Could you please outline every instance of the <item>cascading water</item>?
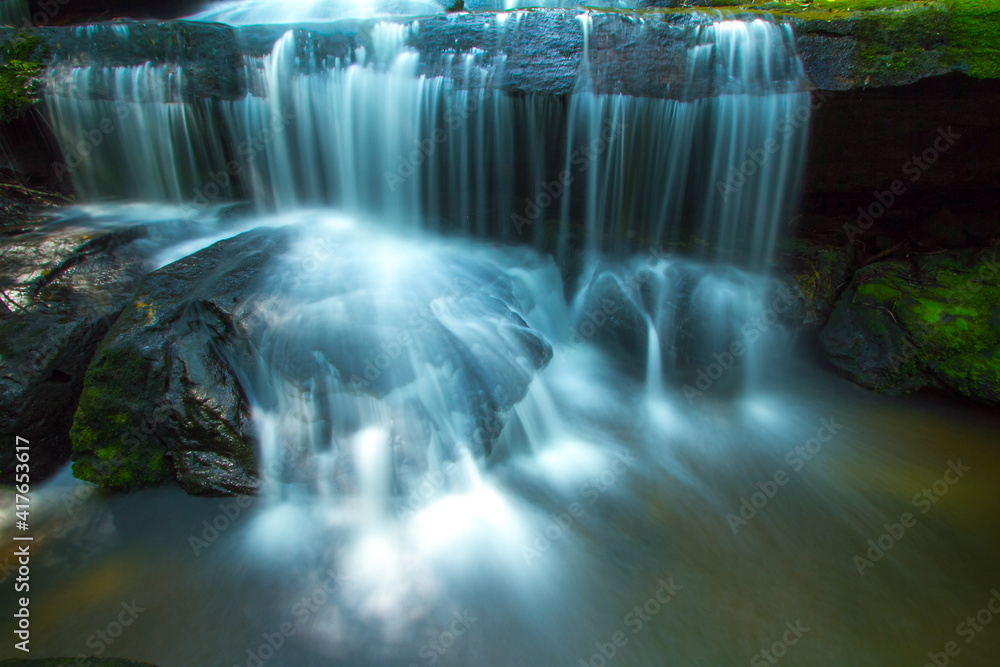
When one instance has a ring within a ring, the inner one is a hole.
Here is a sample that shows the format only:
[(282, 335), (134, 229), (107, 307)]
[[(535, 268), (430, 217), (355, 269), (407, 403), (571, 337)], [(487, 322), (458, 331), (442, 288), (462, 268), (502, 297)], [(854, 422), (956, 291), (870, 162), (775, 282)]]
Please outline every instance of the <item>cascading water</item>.
[[(759, 20), (749, 22), (729, 21), (692, 28), (686, 96), (697, 95), (696, 88), (714, 85), (717, 95), (684, 101), (639, 99), (590, 93), (590, 68), (583, 71), (569, 109), (569, 146), (600, 147), (581, 179), (567, 187), (583, 189), (578, 212), (572, 210), (573, 197), (565, 198), (562, 209), (562, 233), (567, 235), (572, 219), (584, 220), (588, 251), (646, 248), (663, 243), (673, 247), (697, 241), (703, 248), (689, 248), (688, 254), (702, 254), (727, 263), (740, 259), (758, 268), (770, 259), (779, 225), (789, 219), (799, 185), (799, 167), (804, 155), (806, 134), (803, 121), (794, 127), (790, 121), (801, 110), (808, 114), (809, 94), (803, 91), (804, 73), (794, 53), (790, 28)], [(565, 171), (572, 174), (580, 152), (567, 156)], [(745, 169), (754, 182), (746, 185), (739, 172)], [(590, 21), (584, 14), (585, 46)]]
[[(46, 97), (65, 153), (84, 164), (71, 174), (87, 198), (126, 197), (205, 206), (246, 192), (262, 210), (288, 211), (311, 206), (329, 206), (407, 227), (441, 228), (520, 242), (532, 241), (564, 260), (571, 247), (619, 253), (661, 246), (759, 268), (768, 262), (779, 226), (790, 217), (805, 142), (809, 95), (788, 27), (758, 20), (713, 23), (686, 28), (690, 43), (684, 99), (649, 99), (593, 93), (588, 55), (567, 108), (544, 96), (514, 97), (497, 91), (504, 61), (481, 63), (477, 52), (444, 54), (443, 76), (422, 75), (420, 54), (407, 45), (420, 24), (375, 23), (367, 43), (342, 56), (322, 55), (313, 39), (290, 30), (277, 40), (269, 56), (245, 56), (248, 95), (232, 102), (196, 101), (185, 88), (183, 66), (100, 67), (56, 66)], [(114, 121), (118, 128), (82, 156), (74, 147), (85, 129)], [(554, 248), (544, 229), (558, 219), (558, 248)], [(153, 170), (138, 163), (147, 155), (157, 156)], [(589, 24), (582, 14), (585, 45)]]
[[(504, 60), (484, 62), (477, 51), (445, 54), (442, 75), (421, 74), (421, 56), (409, 44), (420, 23), (371, 23), (364, 43), (338, 56), (324, 55), (313, 38), (288, 29), (265, 56), (244, 56), (247, 95), (232, 101), (197, 100), (186, 88), (184, 66), (103, 67), (56, 64), (46, 98), (66, 156), (81, 163), (71, 173), (82, 196), (184, 203), (195, 210), (250, 195), (259, 211), (284, 211), (301, 224), (303, 210), (327, 206), (393, 230), (451, 229), (475, 236), (527, 242), (554, 253), (566, 276), (573, 255), (583, 252), (573, 309), (546, 319), (540, 335), (554, 343), (574, 337), (604, 349), (644, 377), (651, 397), (664, 401), (664, 387), (693, 389), (720, 350), (727, 355), (775, 293), (769, 280), (723, 266), (735, 262), (761, 269), (770, 259), (778, 229), (794, 204), (806, 127), (795, 115), (809, 100), (789, 27), (762, 20), (706, 23), (687, 27), (686, 81), (678, 99), (647, 99), (593, 92), (596, 76), (589, 59), (590, 15), (583, 13), (583, 66), (568, 104), (538, 96), (514, 97), (497, 91)], [(469, 266), (429, 241), (391, 253), (389, 242), (350, 237), (335, 242), (319, 221), (287, 262), (300, 261), (317, 242), (347, 243), (366, 263), (308, 276), (294, 291), (280, 285), (264, 304), (275, 313), (258, 341), (260, 360), (241, 372), (255, 402), (265, 462), (290, 449), (295, 466), (307, 461), (321, 469), (307, 485), (339, 495), (406, 494), (413, 480), (447, 462), (489, 453), (500, 427), (484, 431), (485, 423), (502, 424), (531, 381), (522, 359), (541, 366), (549, 354), (504, 322), (523, 322), (561, 278), (527, 290), (514, 263), (493, 267), (486, 254)], [(737, 390), (753, 379), (749, 371), (770, 347), (748, 344), (723, 384)], [(430, 330), (411, 336), (398, 312), (429, 313)], [(103, 124), (102, 138), (83, 152), (73, 142)], [(451, 295), (445, 287), (460, 278), (474, 293)], [(398, 347), (400, 357), (385, 369), (372, 365)], [(777, 326), (763, 326), (754, 336), (772, 342)], [(279, 480), (295, 479), (294, 466), (282, 465)], [(379, 455), (352, 456), (358, 449), (379, 448)], [(672, 254), (702, 255), (705, 266)], [(127, 38), (127, 26), (107, 28)], [(357, 321), (371, 322), (359, 338)], [(559, 228), (555, 245), (545, 229)]]
[[(790, 356), (780, 321), (797, 300), (768, 273), (795, 197), (809, 122), (809, 101), (790, 26), (683, 11), (444, 13), (444, 3), (320, 2), (295, 5), (252, 1), (211, 7), (198, 22), (61, 27), (46, 95), (49, 117), (82, 204), (57, 210), (54, 225), (11, 237), (61, 245), (69, 235), (87, 240), (46, 282), (61, 320), (66, 276), (103, 296), (95, 276), (150, 270), (131, 298), (108, 289), (125, 307), (91, 367), (74, 430), (82, 474), (110, 467), (117, 483), (148, 472), (135, 449), (181, 483), (109, 495), (65, 471), (31, 490), (31, 633), (48, 657), (97, 649), (162, 665), (439, 667), (738, 665), (782, 658), (782, 665), (909, 667), (951, 644), (954, 623), (983, 607), (998, 563), (996, 417), (918, 397), (903, 400), (866, 392)], [(988, 628), (961, 648), (962, 665), (994, 665), (1000, 635)], [(26, 241), (4, 264), (37, 274), (35, 247)], [(465, 8), (572, 4), (568, 1), (467, 0)], [(292, 27), (286, 19), (333, 19), (345, 11), (355, 19)], [(190, 490), (241, 493), (229, 498), (194, 498)], [(918, 515), (912, 493), (939, 499)], [(119, 622), (124, 606), (142, 611), (129, 626)], [(0, 530), (14, 534), (16, 518), (7, 512)]]
[[(770, 279), (731, 267), (765, 268), (797, 187), (807, 127), (790, 122), (809, 98), (788, 27), (757, 19), (687, 25), (686, 84), (673, 99), (645, 99), (599, 91), (587, 53), (570, 99), (500, 93), (505, 61), (474, 51), (441, 54), (441, 70), (430, 76), (412, 43), (420, 22), (365, 24), (363, 44), (331, 56), (313, 34), (288, 29), (267, 54), (243, 56), (247, 95), (233, 100), (200, 100), (187, 83), (185, 65), (113, 67), (56, 64), (46, 96), (53, 124), (80, 194), (92, 200), (124, 198), (185, 205), (188, 214), (210, 218), (214, 208), (246, 197), (257, 209), (250, 222), (291, 234), (288, 246), (267, 264), (264, 286), (246, 308), (251, 354), (228, 359), (252, 407), (268, 509), (253, 537), (256, 549), (290, 539), (282, 524), (337, 525), (353, 534), (343, 553), (321, 557), (363, 575), (345, 590), (345, 603), (379, 622), (383, 639), (399, 631), (401, 596), (427, 596), (384, 574), (483, 558), (508, 564), (521, 560), (531, 521), (522, 500), (502, 490), (487, 469), (508, 460), (565, 484), (628, 454), (606, 448), (621, 437), (592, 387), (614, 382), (640, 408), (632, 439), (654, 440), (675, 427), (705, 376), (729, 397), (761, 379), (755, 373), (780, 328), (775, 320), (747, 329), (776, 297)], [(164, 250), (162, 264), (220, 238), (218, 225), (183, 247)], [(80, 136), (107, 120), (110, 126), (83, 152)], [(710, 370), (721, 352), (734, 360), (725, 378)], [(478, 238), (446, 240), (426, 233), (438, 229)], [(514, 242), (503, 249), (484, 243), (491, 238)], [(589, 15), (582, 14), (583, 39), (589, 39)], [(735, 178), (746, 163), (757, 173)], [(568, 419), (584, 410), (595, 418)]]
[[(212, 104), (186, 103), (183, 97), (183, 68), (148, 65), (137, 67), (102, 68), (84, 67), (59, 68), (50, 75), (47, 97), (53, 127), (63, 147), (65, 164), (56, 170), (60, 179), (70, 172), (77, 191), (86, 200), (109, 198), (154, 202), (186, 202), (216, 171), (225, 171), (225, 156), (222, 141), (211, 122)], [(220, 196), (232, 198), (235, 190), (227, 183), (216, 189)]]
[(344, 19), (401, 16), (423, 16), (441, 12), (453, 8), (464, 8), (473, 11), (505, 11), (530, 8), (570, 8), (580, 6), (626, 8), (638, 6), (642, 3), (631, 0), (592, 0), (588, 3), (577, 0), (468, 0), (460, 4), (454, 0), (324, 0), (313, 0), (297, 3), (293, 9), (278, 0), (221, 1), (192, 16), (192, 20), (215, 21), (232, 25), (283, 24), (331, 21)]

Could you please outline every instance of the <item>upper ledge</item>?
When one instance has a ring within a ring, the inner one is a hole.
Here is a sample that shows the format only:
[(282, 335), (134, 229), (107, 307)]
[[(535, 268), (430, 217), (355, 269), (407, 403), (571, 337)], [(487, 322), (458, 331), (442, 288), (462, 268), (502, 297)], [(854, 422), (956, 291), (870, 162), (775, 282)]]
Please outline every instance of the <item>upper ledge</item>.
[[(702, 91), (683, 90), (685, 40), (680, 27), (722, 16), (745, 19), (764, 16), (794, 25), (796, 45), (810, 83), (818, 89), (836, 90), (905, 85), (927, 77), (957, 72), (983, 78), (1000, 78), (1000, 11), (991, 0), (914, 1), (874, 0), (815, 0), (799, 3), (742, 3), (731, 0), (690, 0), (702, 6), (648, 7), (628, 10), (598, 9), (519, 10), (499, 21), (494, 12), (462, 12), (422, 17), (408, 44), (421, 52), (426, 74), (442, 74), (442, 52), (479, 52), (484, 60), (502, 58), (504, 73), (490, 84), (511, 93), (566, 94), (572, 92), (582, 63), (584, 44), (580, 12), (591, 13), (590, 61), (597, 91), (641, 96), (692, 98)], [(189, 94), (196, 97), (236, 97), (246, 93), (241, 56), (269, 51), (275, 40), (292, 26), (232, 26), (178, 20), (162, 22), (115, 22), (86, 27), (52, 27), (31, 29), (45, 44), (49, 60), (75, 64), (136, 65), (147, 62), (184, 64), (188, 71)], [(321, 52), (335, 55), (369, 43), (372, 21), (353, 20), (296, 27), (300, 43), (318, 45)], [(14, 32), (0, 27), (0, 36)]]

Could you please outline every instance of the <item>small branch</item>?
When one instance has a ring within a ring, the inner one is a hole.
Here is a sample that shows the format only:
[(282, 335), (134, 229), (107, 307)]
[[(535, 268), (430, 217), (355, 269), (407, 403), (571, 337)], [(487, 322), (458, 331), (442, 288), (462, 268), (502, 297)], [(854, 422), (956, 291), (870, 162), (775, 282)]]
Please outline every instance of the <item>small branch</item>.
[(0, 187), (16, 190), (28, 195), (37, 197), (43, 199), (50, 199), (57, 198), (67, 202), (73, 201), (72, 199), (63, 195), (56, 193), (48, 193), (32, 189), (22, 185), (10, 183), (0, 183)]
[(903, 241), (881, 252), (866, 260), (863, 266), (867, 266), (884, 257), (890, 255), (903, 246), (908, 242)]

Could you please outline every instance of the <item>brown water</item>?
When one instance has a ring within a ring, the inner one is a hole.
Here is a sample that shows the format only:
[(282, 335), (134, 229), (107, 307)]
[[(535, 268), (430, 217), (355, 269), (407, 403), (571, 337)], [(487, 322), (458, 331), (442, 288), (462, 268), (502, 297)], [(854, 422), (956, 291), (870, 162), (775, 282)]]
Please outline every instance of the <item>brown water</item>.
[[(78, 484), (65, 474), (37, 493), (31, 582), (32, 658), (92, 654), (103, 645), (107, 654), (144, 660), (165, 667), (253, 665), (582, 665), (764, 665), (920, 667), (955, 641), (948, 665), (988, 667), (1000, 664), (1000, 615), (983, 611), (975, 626), (958, 624), (981, 611), (1000, 588), (999, 414), (928, 397), (890, 398), (873, 395), (820, 371), (803, 368), (776, 394), (764, 395), (740, 411), (730, 407), (702, 408), (661, 429), (629, 429), (628, 403), (619, 405), (620, 442), (605, 442), (610, 451), (629, 451), (635, 461), (584, 492), (576, 482), (564, 488), (513, 459), (486, 472), (526, 530), (489, 537), (472, 524), (455, 527), (444, 513), (422, 538), (453, 540), (432, 556), (386, 529), (387, 558), (354, 560), (353, 572), (338, 555), (365, 536), (310, 510), (273, 512), (255, 500), (196, 556), (189, 539), (220, 515), (223, 500), (188, 497), (175, 487), (106, 497), (96, 493), (69, 507)], [(726, 517), (780, 470), (789, 478), (735, 534)], [(915, 520), (861, 576), (855, 560), (906, 512)], [(816, 435), (824, 418), (842, 426), (798, 471), (786, 455)], [(312, 609), (295, 605), (325, 582), (329, 566), (350, 580)], [(3, 582), (3, 657), (16, 656), (11, 638), (12, 580)], [(258, 663), (248, 656), (285, 624), (293, 633)], [(108, 645), (94, 633), (119, 631), (114, 622), (132, 601), (142, 611)], [(558, 537), (530, 557), (522, 557), (545, 528)], [(569, 512), (580, 509), (567, 530), (557, 532), (549, 515)], [(933, 503), (912, 501), (925, 488), (942, 492)], [(949, 461), (969, 469), (945, 484)], [(4, 523), (4, 558), (11, 552), (10, 529)], [(777, 643), (770, 661), (759, 653)]]

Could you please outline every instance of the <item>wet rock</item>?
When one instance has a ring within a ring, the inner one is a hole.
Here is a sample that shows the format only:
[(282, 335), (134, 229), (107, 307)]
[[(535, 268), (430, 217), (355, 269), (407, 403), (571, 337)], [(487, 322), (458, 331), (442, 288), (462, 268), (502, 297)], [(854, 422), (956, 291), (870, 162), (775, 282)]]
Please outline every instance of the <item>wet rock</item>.
[(782, 320), (792, 328), (813, 327), (823, 326), (827, 321), (841, 292), (847, 284), (854, 268), (848, 250), (826, 242), (789, 238), (783, 241), (779, 261), (778, 278), (791, 294), (794, 305), (789, 312), (782, 314)]
[(921, 79), (960, 70), (962, 64), (955, 56), (954, 44), (949, 42), (950, 13), (942, 6), (911, 6), (891, 10), (871, 11), (804, 12), (800, 15), (790, 14), (797, 33), (797, 46), (810, 79), (818, 88), (826, 90), (846, 90), (854, 88), (907, 85)]
[[(432, 265), (417, 259), (389, 279), (372, 260), (368, 242), (356, 250), (349, 239), (336, 240), (331, 251), (336, 260), (321, 274), (306, 275), (299, 286), (277, 287), (268, 296), (271, 321), (258, 335), (263, 372), (248, 372), (253, 393), (268, 413), (287, 414), (290, 404), (308, 412), (317, 411), (316, 421), (331, 424), (319, 447), (334, 440), (339, 457), (375, 399), (379, 409), (391, 415), (392, 436), (397, 459), (420, 462), (433, 440), (450, 453), (462, 442), (476, 455), (489, 455), (511, 407), (524, 397), (536, 371), (552, 357), (550, 344), (520, 317), (512, 279), (489, 263), (467, 259), (451, 249), (436, 248)], [(290, 422), (283, 437), (286, 450), (299, 453), (315, 435)], [(280, 275), (297, 275), (293, 265), (277, 268)]]
[(69, 428), (82, 388), (86, 369), (98, 345), (129, 298), (144, 270), (144, 256), (134, 242), (141, 236), (140, 230), (93, 230), (74, 228), (30, 227), (9, 229), (0, 240), (0, 431), (12, 437), (0, 447), (0, 482), (14, 481), (14, 435), (30, 440), (32, 481), (40, 481), (70, 458)]
[[(745, 384), (748, 358), (763, 360), (776, 352), (775, 341), (786, 336), (787, 316), (797, 304), (796, 295), (782, 282), (748, 274), (738, 270), (675, 258), (651, 262), (633, 262), (630, 266), (598, 271), (588, 287), (583, 309), (574, 328), (574, 343), (592, 342), (607, 353), (637, 378), (649, 377), (651, 350), (658, 353), (662, 380), (679, 388), (698, 384), (698, 389), (704, 392), (706, 383), (716, 392), (736, 393)], [(713, 377), (706, 377), (718, 366), (725, 372)], [(650, 332), (655, 332), (657, 345), (650, 345)]]
[[(233, 99), (245, 95), (247, 90), (242, 48), (235, 29), (221, 24), (178, 21), (148, 22), (100, 23), (83, 29), (39, 27), (31, 32), (44, 42), (50, 64), (61, 66), (47, 84), (48, 88), (69, 86), (68, 94), (80, 94), (69, 82), (62, 81), (63, 74), (69, 67), (83, 66), (113, 67), (141, 65), (146, 62), (156, 65), (184, 66), (184, 94), (192, 98), (214, 98)], [(94, 99), (113, 99), (113, 91), (94, 89), (86, 92)]]
[(595, 275), (588, 288), (583, 311), (574, 327), (573, 342), (579, 344), (590, 341), (630, 365), (640, 368), (644, 368), (649, 334), (649, 325), (638, 289), (647, 281), (648, 272), (630, 271), (625, 277), (612, 272), (600, 272)]
[[(286, 255), (294, 230), (259, 229), (216, 244), (147, 275), (99, 349), (89, 369), (72, 429), (75, 476), (108, 488), (128, 491), (175, 480), (189, 493), (208, 495), (255, 493), (262, 471), (249, 415), (251, 403), (287, 422), (280, 447), (305, 469), (311, 437), (339, 450), (362, 425), (350, 405), (370, 411), (375, 402), (389, 414), (394, 448), (415, 459), (433, 436), (476, 444), (488, 456), (510, 408), (524, 397), (535, 372), (549, 361), (553, 349), (517, 315), (511, 285), (494, 269), (483, 270), (473, 263), (455, 269), (469, 280), (425, 290), (420, 280), (404, 280), (388, 289), (370, 256), (338, 243), (330, 244), (331, 256), (309, 268)], [(320, 410), (310, 419), (297, 411)], [(439, 382), (440, 393), (427, 388)]]
[(143, 280), (132, 299), (100, 347), (89, 369), (71, 431), (75, 476), (111, 489), (128, 490), (150, 486), (174, 479), (190, 493), (212, 495), (249, 493), (256, 489), (257, 463), (251, 436), (247, 401), (229, 361), (250, 353), (243, 331), (253, 311), (242, 307), (259, 287), (259, 271), (287, 239), (280, 231), (258, 230), (221, 242), (152, 273)]
[[(793, 22), (797, 47), (812, 85), (828, 91), (903, 85), (942, 74), (970, 70), (969, 58), (982, 60), (991, 53), (979, 54), (951, 27), (957, 18), (940, 5), (910, 5), (882, 11), (823, 11), (772, 2), (776, 20)], [(472, 81), (472, 86), (489, 85), (514, 94), (565, 95), (576, 89), (584, 55), (583, 30), (578, 9), (565, 8), (523, 12), (501, 22), (488, 12), (437, 14), (420, 18), (420, 28), (410, 38), (410, 46), (420, 51), (422, 74), (466, 77), (464, 68), (451, 66), (455, 53), (477, 53), (477, 61), (493, 68), (496, 75), (488, 81)], [(242, 56), (266, 53), (285, 30), (286, 26), (249, 26), (237, 28), (211, 23), (171, 21), (105, 24), (83, 31), (64, 28), (36, 28), (56, 63), (109, 65), (176, 64), (185, 66), (185, 94), (192, 97), (234, 99), (247, 94)], [(725, 82), (699, 81), (699, 90), (685, 90), (691, 33), (685, 27), (704, 20), (682, 3), (669, 1), (638, 4), (662, 6), (662, 11), (591, 10), (591, 30), (588, 53), (592, 88), (597, 92), (683, 99), (719, 94)], [(296, 29), (297, 49), (304, 54), (303, 65), (344, 56), (361, 45), (370, 55), (376, 45), (370, 36), (372, 21), (348, 20)], [(982, 24), (995, 30), (1000, 13), (984, 15)], [(467, 10), (497, 9), (469, 1)], [(756, 18), (758, 13), (741, 14), (734, 8), (737, 18)]]
[(995, 248), (988, 251), (971, 251), (924, 256), (913, 264), (892, 261), (880, 262), (859, 270), (838, 303), (820, 338), (833, 366), (851, 380), (863, 386), (893, 394), (909, 392), (928, 387), (948, 391), (988, 405), (1000, 404), (1000, 257)]

